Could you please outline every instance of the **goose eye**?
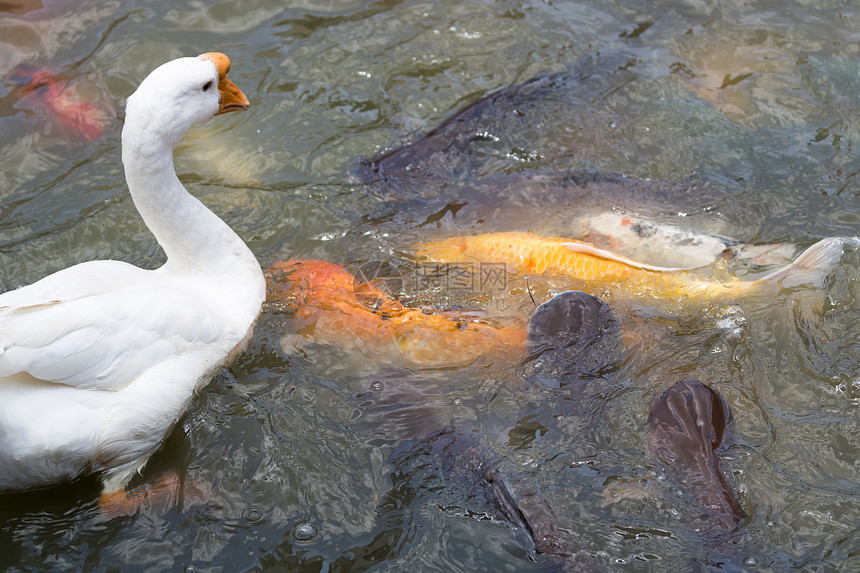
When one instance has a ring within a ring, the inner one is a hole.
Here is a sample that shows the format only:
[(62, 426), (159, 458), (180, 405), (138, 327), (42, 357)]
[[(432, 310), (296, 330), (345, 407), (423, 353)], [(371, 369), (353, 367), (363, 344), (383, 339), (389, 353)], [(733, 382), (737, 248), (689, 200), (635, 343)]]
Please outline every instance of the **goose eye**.
[(212, 81), (208, 81), (202, 88), (204, 92), (208, 91), (211, 87), (212, 85)]

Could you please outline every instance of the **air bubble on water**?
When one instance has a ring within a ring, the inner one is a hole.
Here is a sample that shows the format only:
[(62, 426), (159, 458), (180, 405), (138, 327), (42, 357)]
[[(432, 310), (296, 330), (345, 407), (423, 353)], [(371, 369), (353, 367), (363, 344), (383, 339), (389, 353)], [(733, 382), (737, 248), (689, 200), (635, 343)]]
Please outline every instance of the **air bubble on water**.
[[(711, 265), (711, 276), (718, 281), (723, 282), (729, 282), (732, 278), (731, 271), (725, 258), (719, 256)], [(726, 326), (721, 328), (726, 329)]]
[(251, 504), (243, 510), (242, 516), (248, 523), (253, 524), (261, 523), (266, 520), (269, 514), (268, 508), (262, 505), (256, 504)]
[(379, 381), (374, 381), (370, 386), (371, 390), (375, 391), (379, 391), (382, 390), (383, 386), (381, 382)]
[(317, 535), (317, 529), (313, 524), (306, 522), (298, 523), (294, 528), (293, 533), (294, 538), (299, 541), (309, 541)]

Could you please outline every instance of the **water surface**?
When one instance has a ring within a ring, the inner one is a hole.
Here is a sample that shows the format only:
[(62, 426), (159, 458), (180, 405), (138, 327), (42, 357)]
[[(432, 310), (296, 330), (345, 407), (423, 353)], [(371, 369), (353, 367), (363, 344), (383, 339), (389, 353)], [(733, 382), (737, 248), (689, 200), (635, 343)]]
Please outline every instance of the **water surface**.
[[(409, 245), (455, 230), (523, 230), (562, 235), (583, 206), (572, 200), (521, 220), (504, 214), (478, 224), (451, 220), (421, 229), (359, 222), (379, 214), (378, 195), (349, 177), (356, 161), (415, 138), (467, 103), (533, 76), (591, 65), (588, 80), (551, 94), (520, 124), (486, 139), (472, 163), (476, 177), (597, 168), (639, 178), (694, 183), (697, 191), (676, 204), (639, 198), (648, 217), (756, 243), (787, 243), (801, 250), (823, 237), (860, 234), (860, 184), (857, 180), (860, 97), (860, 9), (835, 2), (584, 1), (332, 2), (55, 2), (41, 9), (1, 7), (0, 26), (0, 287), (12, 289), (74, 263), (106, 257), (155, 268), (164, 258), (127, 196), (119, 159), (123, 101), (149, 71), (167, 59), (218, 50), (233, 59), (232, 77), (253, 102), (248, 111), (219, 118), (189, 134), (177, 150), (176, 168), (190, 190), (236, 229), (265, 265), (292, 257), (322, 259), (357, 269), (369, 261), (385, 261), (409, 275)], [(608, 386), (583, 409), (542, 384), (524, 388), (513, 358), (429, 371), (398, 368), (320, 345), (280, 344), (284, 316), (267, 307), (249, 350), (200, 394), (144, 473), (143, 481), (172, 470), (206, 494), (186, 498), (179, 508), (105, 522), (98, 518), (96, 482), (85, 480), (40, 492), (0, 495), (0, 569), (11, 571), (87, 570), (496, 571), (555, 570), (559, 562), (533, 553), (528, 539), (465, 482), (444, 478), (431, 460), (403, 454), (433, 424), (465, 429), (493, 448), (505, 469), (539, 485), (565, 528), (575, 533), (598, 563), (615, 570), (682, 570), (695, 562), (760, 570), (854, 571), (860, 567), (860, 432), (857, 410), (860, 399), (860, 255), (850, 251), (819, 293), (785, 292), (771, 300), (717, 305), (678, 315), (643, 303), (616, 305), (629, 341)], [(684, 378), (697, 378), (718, 388), (735, 411), (735, 430), (723, 457), (747, 515), (736, 547), (704, 547), (687, 497), (643, 451), (642, 437), (648, 403), (668, 386)], [(21, 96), (13, 72), (22, 63), (62, 74), (110, 116), (101, 138), (83, 141), (45, 120), (44, 110)], [(522, 320), (534, 303), (515, 281), (493, 307), (482, 297), (470, 310)], [(608, 486), (625, 493), (617, 503), (604, 503)], [(443, 191), (457, 198), (459, 181)]]

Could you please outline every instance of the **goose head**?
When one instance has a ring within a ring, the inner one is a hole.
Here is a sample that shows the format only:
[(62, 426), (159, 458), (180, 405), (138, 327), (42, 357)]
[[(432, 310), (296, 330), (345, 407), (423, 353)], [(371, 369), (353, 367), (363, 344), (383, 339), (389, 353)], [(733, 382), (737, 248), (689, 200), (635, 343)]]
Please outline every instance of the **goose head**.
[(150, 73), (128, 99), (126, 107), (126, 124), (123, 130), (123, 144), (155, 137), (165, 146), (172, 148), (191, 126), (205, 122), (219, 114), (246, 109), (249, 105), (247, 97), (225, 76), (230, 68), (230, 59), (225, 55), (214, 51), (195, 57), (180, 58), (163, 64)]

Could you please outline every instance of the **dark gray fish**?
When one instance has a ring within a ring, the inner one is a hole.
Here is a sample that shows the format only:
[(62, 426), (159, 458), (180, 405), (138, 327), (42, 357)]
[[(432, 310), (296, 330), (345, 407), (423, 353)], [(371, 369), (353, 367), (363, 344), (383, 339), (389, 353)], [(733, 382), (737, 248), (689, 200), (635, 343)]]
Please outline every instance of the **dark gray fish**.
[[(532, 543), (536, 553), (563, 557), (566, 571), (593, 571), (595, 567), (593, 559), (583, 550), (580, 540), (572, 533), (558, 526), (558, 518), (537, 488), (516, 477), (514, 473), (504, 470), (497, 454), (469, 433), (448, 428), (429, 436), (410, 448), (404, 455), (395, 456), (401, 466), (406, 460), (410, 466), (418, 465), (424, 468), (437, 464), (439, 474), (432, 477), (445, 480), (447, 489), (454, 487), (453, 481), (459, 483), (472, 506), (479, 495), (504, 518), (524, 532)], [(433, 480), (423, 474), (421, 480), (425, 488)], [(428, 457), (432, 462), (425, 462)]]
[(715, 390), (695, 380), (685, 380), (674, 385), (652, 401), (648, 422), (645, 428), (645, 442), (647, 451), (665, 465), (684, 487), (685, 491), (691, 492), (701, 507), (705, 521), (716, 530), (733, 531), (744, 517), (744, 513), (720, 466), (716, 450), (722, 442), (726, 428), (733, 420), (731, 410), (725, 401)]
[(537, 361), (531, 368), (532, 373), (543, 379), (552, 379), (556, 381), (547, 385), (561, 387), (571, 381), (585, 379), (599, 375), (601, 370), (616, 359), (621, 350), (620, 326), (608, 304), (592, 295), (577, 291), (567, 291), (557, 295), (537, 308), (532, 315), (527, 326), (526, 353), (526, 362)]
[[(602, 376), (602, 370), (616, 359), (620, 350), (620, 327), (610, 307), (600, 299), (580, 291), (566, 291), (555, 296), (535, 310), (528, 322), (525, 363), (530, 366), (522, 372), (527, 383), (536, 377), (552, 387), (556, 387), (570, 393), (578, 393), (578, 385)], [(565, 570), (594, 570), (595, 564), (583, 550), (581, 542), (571, 533), (558, 526), (558, 518), (537, 487), (491, 466), (484, 469), (484, 478), (509, 520), (522, 527), (530, 534), (537, 552), (564, 558)]]
[[(524, 221), (545, 221), (547, 212), (559, 212), (562, 223), (550, 233), (567, 236), (573, 230), (562, 224), (585, 212), (604, 212), (619, 208), (644, 216), (682, 210), (689, 213), (703, 212), (720, 204), (727, 195), (726, 190), (698, 182), (664, 182), (630, 178), (615, 173), (578, 170), (559, 172), (540, 170), (545, 160), (541, 157), (526, 163), (511, 158), (519, 144), (532, 145), (536, 149), (559, 144), (546, 141), (547, 135), (558, 131), (560, 125), (573, 125), (587, 131), (590, 115), (603, 99), (636, 77), (636, 59), (627, 54), (619, 53), (584, 58), (565, 71), (541, 76), (483, 96), (443, 121), (439, 126), (414, 140), (356, 164), (351, 175), (379, 205), (363, 217), (344, 241), (346, 251), (367, 252), (367, 236), (403, 234), (413, 243), (417, 231), (426, 239), (428, 234), (472, 233), (519, 229)], [(559, 152), (584, 157), (593, 156), (598, 150), (562, 148)], [(386, 250), (405, 246), (386, 244)]]
[[(523, 83), (501, 89), (484, 96), (451, 115), (438, 126), (411, 143), (386, 151), (369, 160), (362, 160), (353, 169), (353, 177), (358, 181), (372, 185), (382, 193), (389, 195), (400, 194), (433, 193), (455, 181), (474, 177), (480, 160), (493, 157), (500, 141), (522, 132), (545, 132), (558, 125), (561, 114), (573, 123), (586, 110), (594, 107), (593, 100), (602, 99), (607, 91), (613, 91), (636, 76), (630, 69), (636, 62), (632, 56), (620, 52), (607, 55), (585, 57), (562, 72), (537, 76)], [(509, 149), (502, 143), (502, 155), (507, 156)]]
[[(527, 354), (521, 374), (528, 383), (537, 379), (550, 386), (575, 394), (581, 389), (579, 385), (602, 376), (601, 372), (605, 366), (615, 360), (620, 350), (620, 327), (610, 307), (598, 298), (580, 291), (568, 291), (559, 294), (537, 308), (530, 318), (527, 329)], [(557, 516), (538, 488), (513, 474), (504, 471), (500, 463), (490, 463), (486, 450), (471, 448), (471, 456), (460, 455), (458, 463), (472, 468), (479, 471), (488, 490), (507, 518), (528, 533), (537, 553), (561, 557), (566, 571), (590, 571), (596, 568), (594, 561), (583, 549), (581, 541), (572, 533), (559, 526)]]
[[(380, 376), (376, 390), (361, 394), (370, 424), (376, 428), (371, 443), (378, 446), (394, 445), (391, 456), (393, 489), (384, 496), (390, 500), (379, 507), (383, 513), (415, 498), (417, 490), (437, 492), (448, 500), (460, 498), (469, 511), (481, 511), (482, 505), (493, 517), (514, 525), (535, 553), (562, 560), (565, 571), (596, 571), (598, 567), (577, 536), (560, 526), (558, 517), (537, 487), (508, 467), (503, 457), (480, 439), (469, 423), (447, 422), (443, 404), (421, 395), (422, 382), (392, 370), (390, 377)], [(530, 360), (547, 360), (533, 366), (557, 381), (556, 387), (587, 378), (600, 370), (607, 361), (615, 358), (620, 342), (620, 330), (610, 308), (603, 301), (582, 292), (571, 291), (560, 294), (536, 309), (529, 322), (527, 344)]]
[[(697, 381), (687, 380), (673, 386), (652, 401), (645, 433), (646, 449), (672, 472), (696, 503), (707, 526), (703, 533), (704, 537), (719, 537), (734, 530), (745, 515), (721, 468), (716, 451), (722, 442), (727, 427), (733, 420), (729, 406), (715, 390)], [(528, 323), (526, 368), (522, 371), (527, 384), (535, 379), (550, 387), (555, 387), (575, 399), (596, 394), (594, 386), (605, 382), (605, 370), (621, 354), (620, 327), (611, 309), (605, 302), (585, 293), (569, 291), (560, 294), (536, 309)], [(518, 509), (520, 518), (530, 526), (530, 531), (553, 530), (546, 524), (555, 516), (551, 509), (533, 501), (542, 498), (539, 492), (507, 488), (508, 505)], [(564, 556), (564, 549), (549, 543), (543, 550)], [(567, 405), (571, 408), (583, 407), (574, 400)]]
[(468, 235), (501, 230), (525, 230), (523, 222), (547, 222), (547, 213), (555, 213), (554, 227), (543, 232), (572, 237), (575, 218), (585, 212), (604, 212), (619, 208), (640, 213), (657, 213), (675, 210), (682, 206), (692, 212), (709, 209), (725, 195), (724, 191), (699, 184), (685, 182), (671, 183), (630, 178), (614, 173), (590, 171), (576, 171), (563, 173), (527, 172), (490, 177), (455, 184), (427, 193), (429, 187), (414, 183), (414, 192), (388, 195), (381, 199), (369, 215), (364, 215), (346, 236), (342, 244), (347, 252), (364, 253), (371, 251), (367, 243), (383, 236), (383, 251), (399, 250), (414, 244), (419, 236), (424, 241), (456, 235)]

